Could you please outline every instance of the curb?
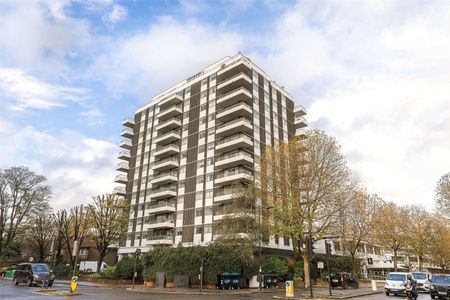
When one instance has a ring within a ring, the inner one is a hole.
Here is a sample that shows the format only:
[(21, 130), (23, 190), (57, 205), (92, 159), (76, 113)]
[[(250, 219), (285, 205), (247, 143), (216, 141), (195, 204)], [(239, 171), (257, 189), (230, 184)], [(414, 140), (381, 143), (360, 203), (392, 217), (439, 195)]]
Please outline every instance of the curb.
[[(240, 296), (238, 295), (245, 296), (259, 294), (258, 290), (231, 291), (220, 292), (214, 291), (209, 292), (191, 291), (177, 291), (159, 290), (151, 289), (153, 290), (134, 289), (130, 287), (129, 287), (125, 290), (137, 293), (146, 294), (156, 294), (179, 295), (203, 295), (226, 296)], [(260, 293), (273, 293), (273, 291), (266, 291), (268, 292), (263, 291)], [(278, 291), (281, 292), (283, 291)]]
[(273, 296), (274, 299), (285, 300), (310, 300), (314, 299), (316, 300), (335, 299), (349, 299), (361, 297), (370, 295), (379, 294), (383, 292), (382, 290), (378, 290), (376, 291), (370, 291), (356, 294), (344, 295), (339, 296), (337, 295), (333, 296), (321, 295), (316, 298), (317, 297), (312, 298), (306, 297), (295, 298), (282, 296)]

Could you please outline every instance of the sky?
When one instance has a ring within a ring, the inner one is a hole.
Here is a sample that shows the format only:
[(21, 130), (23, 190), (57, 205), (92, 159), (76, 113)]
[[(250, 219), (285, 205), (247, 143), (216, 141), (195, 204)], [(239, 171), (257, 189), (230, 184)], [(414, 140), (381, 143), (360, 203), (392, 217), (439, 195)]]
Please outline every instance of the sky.
[(209, 1), (133, 0), (126, 1), (104, 0), (56, 0), (52, 1), (0, 0), (0, 168), (23, 165), (46, 177), (53, 190), (52, 205), (56, 210), (90, 202), (91, 196), (109, 192), (116, 186), (114, 182), (123, 119), (134, 115), (134, 111), (150, 101), (151, 97), (194, 74), (223, 57), (242, 52), (293, 95), (296, 103), (306, 106), (310, 128), (318, 128), (337, 138), (352, 170), (369, 192), (401, 205), (421, 205), (428, 209), (433, 209), (436, 183), (443, 174), (450, 171), (450, 1), (327, 1), (225, 0)]

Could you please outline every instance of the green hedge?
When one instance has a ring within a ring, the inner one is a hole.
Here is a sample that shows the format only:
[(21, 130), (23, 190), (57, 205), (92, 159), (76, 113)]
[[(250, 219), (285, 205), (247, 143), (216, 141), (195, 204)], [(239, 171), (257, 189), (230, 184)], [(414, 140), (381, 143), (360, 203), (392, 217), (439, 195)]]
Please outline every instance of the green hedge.
[(198, 274), (200, 273), (201, 259), (207, 250), (209, 260), (204, 266), (204, 282), (207, 284), (216, 284), (217, 279), (217, 275), (223, 272), (239, 272), (248, 278), (253, 274), (257, 273), (257, 267), (255, 262), (252, 257), (253, 249), (251, 246), (243, 245), (226, 245), (215, 244), (205, 247), (185, 247), (179, 246), (175, 248), (161, 247), (155, 249), (145, 254), (144, 259), (145, 270), (144, 273), (144, 280), (150, 281), (155, 280), (156, 272), (165, 272), (168, 281), (173, 281), (174, 275), (188, 275), (192, 284), (199, 284)]
[[(118, 279), (131, 279), (133, 278), (133, 274), (135, 262), (135, 258), (133, 257), (126, 257), (128, 256), (124, 257), (116, 264), (115, 269), (115, 278)], [(143, 265), (139, 259), (136, 264), (136, 272), (138, 273), (137, 277), (138, 279), (142, 278), (143, 269)]]

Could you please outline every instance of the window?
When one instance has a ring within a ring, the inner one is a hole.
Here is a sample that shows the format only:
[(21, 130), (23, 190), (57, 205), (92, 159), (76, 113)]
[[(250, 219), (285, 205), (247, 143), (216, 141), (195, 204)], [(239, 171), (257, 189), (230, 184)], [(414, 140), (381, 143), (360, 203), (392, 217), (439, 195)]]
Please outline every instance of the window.
[(202, 111), (206, 110), (207, 106), (207, 104), (205, 103), (203, 104), (201, 104), (200, 107), (200, 111)]
[(213, 135), (215, 131), (215, 130), (214, 126), (213, 128), (208, 128), (208, 135)]
[(210, 215), (212, 215), (212, 207), (205, 207), (205, 216)]
[(182, 179), (179, 183), (179, 188), (184, 188), (185, 186), (185, 181), (183, 180)]
[(181, 236), (182, 234), (182, 228), (177, 228), (177, 233), (176, 231), (177, 236)]
[(206, 117), (202, 117), (200, 120), (200, 125), (204, 125), (206, 122)]
[(210, 79), (210, 81), (216, 80), (216, 74), (214, 74), (209, 77)]
[(203, 91), (202, 93), (201, 91), (200, 98), (206, 97), (207, 91)]
[(211, 190), (206, 190), (205, 193), (205, 198), (207, 199), (212, 198), (213, 194), (213, 191)]
[(196, 226), (195, 229), (195, 233), (198, 234), (202, 234), (202, 226)]
[(213, 112), (211, 115), (210, 113), (208, 117), (209, 121), (213, 121), (215, 119), (215, 115)]
[(208, 167), (209, 165), (213, 165), (214, 163), (214, 158), (207, 158), (207, 163)]
[(189, 112), (184, 112), (183, 114), (183, 118), (188, 118), (189, 116)]
[(209, 101), (209, 106), (210, 108), (215, 107), (215, 100), (211, 100), (213, 101)]
[(289, 246), (290, 244), (290, 242), (289, 237), (285, 236), (284, 239), (284, 244), (285, 246)]
[(178, 196), (177, 203), (178, 204), (183, 204), (184, 202), (184, 196)]
[(204, 177), (202, 176), (198, 176), (196, 180), (196, 183), (199, 184), (203, 184), (204, 182)]
[(211, 87), (209, 90), (209, 94), (214, 94), (216, 91), (216, 87), (214, 86), (215, 87)]
[(207, 174), (207, 180), (206, 178), (207, 182), (209, 182), (213, 181), (214, 177), (214, 175), (212, 174)]
[(205, 150), (205, 145), (200, 145), (198, 148), (198, 153), (203, 153)]
[(202, 159), (201, 161), (200, 159), (197, 163), (197, 168), (203, 168), (204, 166), (204, 160)]
[(207, 149), (209, 150), (213, 150), (214, 148), (214, 142), (211, 142), (207, 144)]
[(201, 82), (201, 85), (203, 85), (207, 84), (208, 80), (206, 77), (205, 80), (204, 78)]
[(204, 138), (206, 134), (205, 135), (205, 131), (201, 131), (199, 134), (199, 137), (198, 138), (200, 139)]
[(195, 211), (195, 216), (197, 217), (201, 217), (203, 214), (202, 208), (197, 208)]

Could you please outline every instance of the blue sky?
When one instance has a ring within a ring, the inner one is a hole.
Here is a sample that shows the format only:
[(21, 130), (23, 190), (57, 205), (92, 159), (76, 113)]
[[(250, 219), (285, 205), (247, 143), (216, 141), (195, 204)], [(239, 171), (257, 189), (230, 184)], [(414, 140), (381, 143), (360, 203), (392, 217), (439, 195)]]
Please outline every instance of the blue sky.
[(57, 208), (88, 202), (93, 195), (110, 191), (113, 187), (122, 120), (151, 99), (153, 95), (199, 71), (217, 60), (240, 51), (249, 57), (289, 91), (297, 103), (306, 106), (311, 127), (325, 130), (338, 139), (353, 171), (370, 193), (377, 193), (386, 200), (404, 204), (419, 204), (432, 209), (436, 180), (450, 169), (450, 5), (447, 1), (210, 1), (121, 1), (107, 0), (23, 1), (1, 0), (0, 9), (0, 169), (16, 165), (26, 165), (47, 177), (54, 190), (53, 205)]

